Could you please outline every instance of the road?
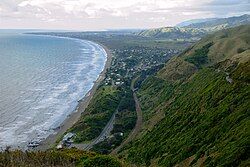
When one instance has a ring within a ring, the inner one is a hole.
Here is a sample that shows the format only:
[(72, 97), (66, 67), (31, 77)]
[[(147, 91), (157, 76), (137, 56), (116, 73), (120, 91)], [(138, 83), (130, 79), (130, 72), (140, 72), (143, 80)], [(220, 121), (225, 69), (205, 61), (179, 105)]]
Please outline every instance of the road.
[(134, 84), (137, 79), (136, 77), (132, 82), (131, 85), (131, 89), (133, 92), (133, 96), (135, 103), (136, 107), (137, 119), (136, 124), (134, 128), (125, 141), (121, 142), (123, 143), (110, 153), (114, 155), (117, 154), (120, 149), (130, 142), (135, 139), (136, 136), (140, 131), (142, 127), (142, 112), (140, 103), (137, 96), (135, 92), (134, 85)]
[[(136, 135), (138, 134), (141, 129), (142, 125), (142, 111), (140, 106), (141, 106), (138, 98), (135, 92), (134, 84), (137, 79), (138, 78), (134, 78), (131, 84), (131, 89), (133, 92), (133, 97), (135, 102), (137, 117), (136, 125), (132, 131), (126, 139), (126, 140), (121, 143), (121, 145), (112, 151), (111, 154), (117, 154), (118, 151), (125, 145), (131, 141), (135, 139)], [(96, 144), (100, 142), (105, 140), (105, 138), (109, 136), (111, 131), (112, 131), (115, 120), (115, 116), (118, 111), (118, 108), (117, 109), (113, 114), (111, 118), (99, 136), (89, 143), (73, 144), (72, 143), (71, 147), (75, 147), (82, 150), (89, 150)]]
[(89, 150), (96, 144), (100, 142), (105, 140), (110, 134), (113, 128), (113, 127), (115, 120), (115, 116), (118, 111), (117, 109), (113, 114), (111, 118), (104, 128), (100, 135), (89, 143), (79, 144), (74, 144), (74, 142), (71, 146), (71, 147), (75, 147), (82, 150)]

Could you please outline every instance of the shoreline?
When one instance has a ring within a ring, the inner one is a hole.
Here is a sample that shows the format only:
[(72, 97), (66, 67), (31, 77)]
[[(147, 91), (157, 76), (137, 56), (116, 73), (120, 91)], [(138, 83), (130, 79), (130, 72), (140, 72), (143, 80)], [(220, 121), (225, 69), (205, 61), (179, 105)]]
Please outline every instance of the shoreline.
[[(54, 133), (50, 134), (47, 138), (42, 141), (41, 142), (39, 146), (31, 150), (33, 150), (44, 151), (54, 147), (58, 139), (70, 128), (80, 119), (81, 115), (85, 110), (88, 106), (92, 98), (100, 84), (103, 80), (105, 78), (106, 70), (110, 68), (112, 59), (112, 55), (110, 51), (107, 47), (102, 44), (99, 43), (99, 42), (89, 41), (98, 45), (103, 48), (103, 49), (106, 53), (107, 59), (105, 63), (105, 65), (102, 71), (99, 75), (96, 81), (94, 81), (94, 85), (92, 87), (86, 94), (82, 99), (78, 100), (78, 104), (75, 110), (61, 123), (59, 127), (54, 130)], [(75, 38), (70, 38), (73, 39)], [(85, 40), (88, 41), (90, 40)]]

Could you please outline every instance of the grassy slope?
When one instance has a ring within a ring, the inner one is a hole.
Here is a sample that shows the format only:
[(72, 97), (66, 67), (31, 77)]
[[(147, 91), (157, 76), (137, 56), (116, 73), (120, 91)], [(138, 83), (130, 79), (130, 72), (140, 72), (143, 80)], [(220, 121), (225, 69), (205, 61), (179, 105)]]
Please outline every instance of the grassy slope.
[(75, 149), (66, 149), (64, 150), (56, 151), (52, 150), (43, 152), (30, 152), (14, 151), (10, 151), (0, 152), (0, 166), (3, 167), (12, 167), (10, 166), (17, 167), (15, 166), (24, 167), (38, 167), (51, 166), (70, 167), (77, 166), (94, 167), (92, 166), (99, 167), (104, 167), (108, 166), (115, 167), (120, 167), (124, 165), (114, 158), (113, 157), (100, 155), (92, 152), (88, 152), (82, 151)]
[(241, 51), (240, 50), (244, 51), (249, 50), (250, 46), (249, 47), (250, 39), (250, 26), (240, 26), (236, 28), (225, 29), (227, 30), (217, 32), (202, 39), (193, 46), (192, 49), (186, 51), (186, 53), (181, 57), (189, 57), (198, 49), (211, 42), (215, 43), (209, 48), (208, 56), (209, 60), (208, 64), (210, 65), (224, 60), (227, 59), (232, 59), (232, 58), (237, 56)]
[[(193, 158), (193, 165), (204, 164), (210, 166), (235, 166), (249, 162), (249, 147), (250, 135), (248, 127), (250, 126), (249, 111), (249, 101), (250, 97), (249, 80), (250, 76), (249, 69), (250, 64), (249, 57), (249, 26), (242, 26), (236, 28), (217, 33), (202, 40), (177, 58), (171, 59), (172, 63), (168, 63), (157, 75), (147, 79), (143, 84), (139, 92), (140, 98), (144, 112), (144, 128), (139, 139), (128, 146), (120, 155), (123, 156), (132, 163), (150, 165), (172, 166), (189, 159)], [(209, 61), (205, 62), (199, 67), (187, 61), (189, 57), (196, 57), (197, 50), (201, 49), (210, 42), (214, 42), (207, 53), (198, 51), (198, 53), (204, 53)], [(226, 81), (227, 71), (233, 80), (232, 84)], [(161, 117), (152, 121), (156, 114), (163, 113)], [(239, 52), (239, 48), (244, 48), (243, 51)], [(216, 50), (220, 51), (220, 55)]]
[[(115, 121), (113, 125), (113, 130), (112, 128), (111, 135), (113, 137), (110, 137), (99, 143), (93, 146), (92, 151), (103, 154), (108, 154), (115, 148), (120, 145), (123, 140), (126, 139), (129, 134), (134, 127), (136, 122), (135, 102), (134, 101), (132, 92), (128, 87), (126, 90), (123, 90), (127, 92), (123, 94), (121, 100), (119, 104), (118, 111), (115, 116)], [(120, 136), (119, 133), (123, 132), (123, 136)]]
[(97, 137), (101, 132), (110, 119), (112, 115), (116, 110), (118, 106), (120, 97), (121, 95), (119, 90), (118, 89), (111, 86), (103, 86), (98, 89), (86, 110), (81, 117), (77, 122), (77, 123), (69, 130), (77, 134), (76, 135), (75, 142), (79, 142), (88, 141), (93, 139)]

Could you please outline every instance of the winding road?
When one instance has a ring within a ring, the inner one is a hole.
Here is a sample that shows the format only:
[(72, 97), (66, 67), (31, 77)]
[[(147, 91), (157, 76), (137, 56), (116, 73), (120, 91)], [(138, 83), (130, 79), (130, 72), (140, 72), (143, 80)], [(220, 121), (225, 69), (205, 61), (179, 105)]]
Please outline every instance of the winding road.
[(111, 118), (102, 131), (100, 135), (89, 143), (74, 144), (74, 142), (71, 146), (71, 147), (75, 147), (82, 150), (86, 150), (86, 151), (91, 149), (94, 145), (100, 142), (105, 140), (110, 134), (113, 128), (113, 127), (115, 120), (115, 116), (118, 111), (117, 109), (113, 114)]
[[(138, 134), (141, 129), (142, 125), (142, 112), (138, 98), (135, 92), (134, 84), (137, 79), (138, 78), (134, 78), (131, 84), (131, 89), (133, 92), (133, 96), (135, 103), (136, 108), (137, 118), (136, 124), (134, 128), (125, 141), (122, 142), (120, 146), (119, 146), (110, 153), (112, 154), (117, 154), (120, 149), (125, 145), (131, 141), (135, 139), (136, 135)], [(109, 136), (111, 131), (112, 131), (114, 122), (115, 122), (115, 116), (118, 111), (117, 109), (113, 114), (111, 118), (99, 136), (93, 140), (89, 143), (73, 144), (72, 143), (71, 147), (75, 147), (82, 150), (89, 150), (96, 144), (100, 142), (105, 140), (105, 138)]]
[(134, 79), (133, 80), (131, 84), (131, 89), (133, 92), (133, 96), (135, 103), (136, 107), (137, 119), (136, 124), (134, 128), (125, 141), (122, 142), (120, 146), (119, 146), (110, 153), (113, 155), (117, 154), (120, 149), (130, 142), (135, 139), (137, 134), (140, 132), (142, 125), (142, 112), (140, 103), (137, 96), (135, 92), (134, 84), (138, 77)]

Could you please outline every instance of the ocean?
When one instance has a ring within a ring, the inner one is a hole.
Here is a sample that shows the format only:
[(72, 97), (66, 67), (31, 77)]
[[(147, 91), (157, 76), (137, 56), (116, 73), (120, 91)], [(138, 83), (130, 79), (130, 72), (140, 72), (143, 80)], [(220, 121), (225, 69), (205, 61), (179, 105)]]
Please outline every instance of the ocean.
[(7, 145), (13, 148), (25, 148), (28, 142), (35, 140), (42, 140), (54, 131), (76, 108), (79, 100), (83, 98), (92, 87), (105, 65), (107, 57), (105, 50), (97, 44), (92, 42), (83, 40), (48, 36), (32, 35), (12, 32), (0, 31), (0, 148), (4, 149)]

